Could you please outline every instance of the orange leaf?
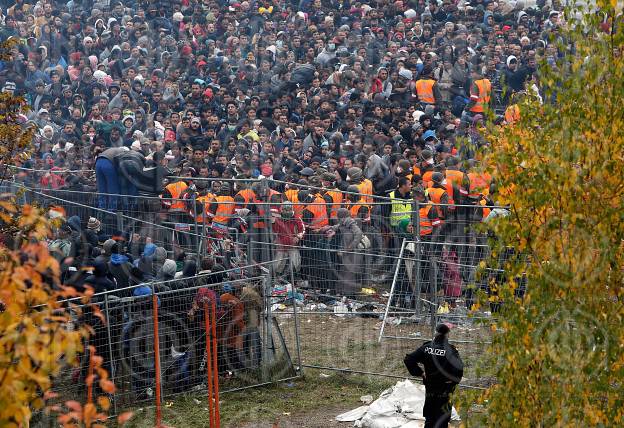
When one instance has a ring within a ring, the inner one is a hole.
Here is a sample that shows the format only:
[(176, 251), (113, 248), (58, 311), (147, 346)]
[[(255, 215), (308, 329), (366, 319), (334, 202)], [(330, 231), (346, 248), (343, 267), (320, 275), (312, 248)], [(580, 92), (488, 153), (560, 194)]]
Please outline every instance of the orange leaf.
[(102, 409), (107, 411), (110, 407), (110, 402), (108, 398), (104, 396), (100, 396), (97, 398), (97, 402), (98, 404)]
[(52, 391), (49, 390), (44, 393), (44, 399), (47, 400), (49, 400), (58, 397), (58, 393), (56, 393)]
[(56, 418), (59, 423), (64, 425), (71, 421), (73, 419), (71, 415), (69, 414), (62, 414), (64, 415), (60, 415)]
[(122, 425), (129, 421), (133, 416), (133, 412), (129, 411), (127, 412), (125, 412), (119, 415), (117, 420), (118, 424)]
[(115, 392), (115, 387), (114, 383), (108, 380), (102, 379), (100, 381), (100, 386), (104, 392), (109, 393), (111, 394)]
[(97, 305), (92, 305), (93, 315), (97, 316), (102, 322), (102, 323), (106, 324), (106, 319), (104, 315), (100, 309)]
[(95, 420), (98, 421), (107, 421), (108, 419), (108, 418), (107, 414), (101, 412), (95, 415)]
[(65, 402), (65, 406), (71, 410), (81, 413), (82, 411), (82, 406), (79, 402), (71, 400)]

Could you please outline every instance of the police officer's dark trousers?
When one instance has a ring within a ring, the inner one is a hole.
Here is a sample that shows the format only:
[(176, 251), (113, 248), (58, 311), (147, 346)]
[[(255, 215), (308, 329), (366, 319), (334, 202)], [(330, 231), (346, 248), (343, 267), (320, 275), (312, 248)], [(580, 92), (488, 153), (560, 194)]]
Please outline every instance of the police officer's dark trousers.
[(425, 418), (425, 428), (447, 428), (451, 418), (451, 412), (452, 406), (451, 406), (449, 394), (443, 393), (427, 393), (423, 410), (423, 415)]

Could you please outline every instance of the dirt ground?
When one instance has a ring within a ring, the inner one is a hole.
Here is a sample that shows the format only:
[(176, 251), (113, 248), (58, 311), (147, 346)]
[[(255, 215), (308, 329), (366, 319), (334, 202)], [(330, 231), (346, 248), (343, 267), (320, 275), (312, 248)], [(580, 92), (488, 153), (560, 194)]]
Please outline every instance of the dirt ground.
[[(409, 376), (403, 365), (404, 356), (432, 337), (432, 328), (429, 321), (417, 323), (406, 317), (402, 318), (400, 324), (385, 323), (384, 338), (379, 342), (380, 331), (382, 324), (378, 318), (348, 317), (339, 317), (331, 313), (304, 313), (298, 313), (299, 325), (299, 333), (302, 365), (341, 368), (364, 372), (400, 376)], [(486, 386), (491, 382), (487, 375), (489, 371), (484, 358), (490, 336), (487, 326), (463, 322), (453, 326), (450, 338), (457, 341), (456, 345), (465, 365), (464, 384), (476, 386)], [(277, 315), (281, 329), (291, 350), (291, 356), (295, 360), (294, 318), (290, 315)]]
[[(316, 428), (351, 427), (352, 423), (338, 423), (334, 418), (339, 414), (362, 405), (359, 398), (363, 395), (372, 395), (375, 399), (384, 390), (408, 374), (403, 365), (403, 357), (432, 336), (430, 322), (419, 324), (406, 319), (387, 325), (384, 335), (389, 336), (379, 341), (381, 323), (379, 319), (356, 316), (339, 317), (332, 313), (298, 313), (300, 361), (297, 346), (293, 314), (280, 314), (276, 316), (283, 341), (276, 340), (277, 354), (284, 355), (284, 343), (295, 368), (302, 364), (304, 377), (267, 386), (221, 394), (222, 426), (234, 428)], [(166, 401), (163, 411), (163, 424), (172, 427), (209, 427), (209, 420), (205, 394), (195, 393)], [(484, 356), (487, 345), (483, 343), (456, 343), (465, 365), (464, 384), (486, 387), (491, 382)], [(485, 327), (463, 322), (452, 329), (451, 338), (456, 340), (482, 342), (489, 340), (489, 332)], [(153, 425), (153, 408), (139, 411), (128, 427), (146, 428)], [(292, 375), (292, 371), (274, 372), (275, 380)], [(340, 368), (364, 373), (339, 372), (326, 367)], [(470, 390), (461, 390), (459, 394), (469, 394)], [(280, 337), (276, 330), (273, 337)], [(222, 388), (228, 389), (225, 381)]]
[(302, 414), (292, 415), (283, 415), (272, 422), (261, 422), (257, 421), (244, 423), (240, 425), (231, 425), (231, 428), (342, 428), (351, 427), (353, 423), (342, 423), (335, 420), (335, 416), (353, 409), (343, 406), (330, 407), (307, 412)]

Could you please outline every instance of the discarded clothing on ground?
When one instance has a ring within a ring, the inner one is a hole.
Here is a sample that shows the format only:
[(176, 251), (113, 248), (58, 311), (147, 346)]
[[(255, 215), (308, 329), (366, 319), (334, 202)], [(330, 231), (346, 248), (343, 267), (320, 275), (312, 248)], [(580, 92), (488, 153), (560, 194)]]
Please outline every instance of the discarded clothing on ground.
[[(394, 386), (381, 393), (380, 397), (368, 406), (362, 406), (348, 412), (336, 416), (336, 420), (342, 422), (354, 422), (353, 426), (360, 428), (416, 428), (425, 426), (422, 411), (425, 399), (425, 386), (412, 383), (410, 380), (399, 381)], [(451, 419), (456, 421), (460, 420), (458, 413), (453, 407)]]

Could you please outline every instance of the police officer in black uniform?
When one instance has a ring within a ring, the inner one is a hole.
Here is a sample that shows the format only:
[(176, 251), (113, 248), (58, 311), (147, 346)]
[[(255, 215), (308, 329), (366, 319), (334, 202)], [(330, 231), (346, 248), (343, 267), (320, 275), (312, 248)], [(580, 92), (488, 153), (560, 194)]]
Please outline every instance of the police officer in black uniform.
[[(448, 335), (450, 328), (445, 324), (439, 324), (436, 328), (436, 335), (434, 339), (426, 342), (414, 352), (406, 355), (404, 362), (409, 372), (412, 376), (422, 377), (426, 390), (426, 397), (423, 410), (423, 414), (425, 418), (425, 428), (446, 428), (451, 418), (450, 394), (454, 391), (456, 385), (460, 383), (463, 373), (463, 363), (456, 348), (448, 342)], [(424, 365), (424, 372), (420, 365)]]

